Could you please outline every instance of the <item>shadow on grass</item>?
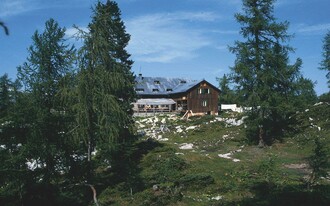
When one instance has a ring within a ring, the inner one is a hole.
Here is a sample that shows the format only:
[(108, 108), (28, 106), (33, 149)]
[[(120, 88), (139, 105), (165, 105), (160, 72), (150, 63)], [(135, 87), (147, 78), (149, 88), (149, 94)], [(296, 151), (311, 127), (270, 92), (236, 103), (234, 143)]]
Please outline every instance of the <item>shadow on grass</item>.
[(305, 186), (301, 185), (297, 186), (287, 186), (280, 188), (276, 187), (276, 185), (268, 183), (259, 183), (252, 186), (251, 190), (255, 195), (253, 198), (245, 199), (235, 202), (228, 202), (219, 205), (229, 205), (252, 206), (313, 206), (326, 206), (330, 205), (330, 185), (322, 185), (315, 187), (313, 191), (308, 191)]

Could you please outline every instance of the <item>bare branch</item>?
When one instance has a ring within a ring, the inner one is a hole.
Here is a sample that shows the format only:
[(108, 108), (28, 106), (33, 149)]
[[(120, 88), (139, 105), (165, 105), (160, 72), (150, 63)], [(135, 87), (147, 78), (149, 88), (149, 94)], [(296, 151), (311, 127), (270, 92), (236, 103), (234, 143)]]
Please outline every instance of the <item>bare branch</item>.
[(0, 21), (0, 26), (3, 27), (6, 35), (9, 35), (9, 31), (8, 27), (4, 24), (5, 23)]

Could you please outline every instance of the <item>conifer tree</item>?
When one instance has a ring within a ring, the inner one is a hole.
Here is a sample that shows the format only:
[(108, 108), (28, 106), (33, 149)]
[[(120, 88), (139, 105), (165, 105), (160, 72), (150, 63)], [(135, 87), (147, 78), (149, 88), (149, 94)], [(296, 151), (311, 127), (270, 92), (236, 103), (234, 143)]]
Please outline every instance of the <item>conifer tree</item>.
[(302, 77), (300, 73), (300, 68), (303, 62), (298, 58), (294, 64), (290, 66), (288, 55), (294, 50), (285, 43), (291, 38), (287, 33), (288, 26), (288, 22), (282, 22), (278, 23), (273, 15), (273, 9), (274, 0), (243, 0), (243, 13), (235, 15), (237, 21), (242, 25), (240, 33), (246, 40), (245, 42), (236, 41), (234, 46), (230, 47), (230, 51), (236, 55), (235, 65), (231, 68), (233, 80), (237, 85), (237, 93), (242, 99), (245, 106), (252, 107), (248, 120), (248, 128), (247, 135), (253, 140), (258, 140), (260, 146), (264, 146), (266, 142), (270, 143), (272, 138), (282, 135), (283, 131), (288, 123), (289, 115), (293, 111), (295, 102), (294, 97), (298, 96), (299, 89), (297, 83)]
[(4, 75), (0, 77), (0, 119), (5, 116), (11, 101), (10, 100), (10, 90), (12, 86), (12, 83), (7, 74), (4, 74)]
[(20, 101), (20, 96), (23, 95), (19, 92), (20, 86), (19, 81), (12, 81), (6, 73), (0, 79), (0, 151), (0, 160), (2, 163), (0, 166), (0, 182), (2, 186), (0, 193), (0, 205), (5, 205), (9, 204), (18, 205), (22, 205), (22, 197), (24, 194), (24, 187), (28, 178), (28, 173), (25, 166), (26, 160), (22, 154), (24, 149), (23, 150), (22, 144), (26, 139), (22, 137), (24, 133), (24, 125), (20, 123), (24, 116), (18, 117), (18, 113), (19, 107), (17, 106)]
[(329, 30), (324, 38), (323, 43), (324, 43), (323, 48), (323, 59), (321, 63), (320, 69), (327, 71), (326, 78), (327, 76), (328, 82), (328, 86), (330, 89), (330, 32)]
[(22, 65), (18, 67), (18, 77), (24, 87), (24, 101), (28, 109), (23, 111), (22, 115), (25, 117), (25, 125), (27, 130), (25, 136), (26, 140), (23, 145), (25, 158), (35, 164), (35, 168), (27, 168), (34, 173), (33, 177), (36, 183), (41, 179), (43, 183), (47, 186), (64, 171), (63, 164), (63, 148), (65, 148), (66, 141), (64, 134), (68, 131), (65, 122), (65, 109), (61, 106), (60, 101), (59, 93), (63, 79), (68, 73), (72, 72), (75, 50), (73, 46), (66, 44), (64, 38), (66, 29), (60, 27), (54, 19), (49, 19), (45, 24), (45, 29), (41, 34), (37, 30), (32, 37), (33, 43), (28, 49), (29, 55), (26, 62)]
[(219, 88), (221, 91), (221, 95), (219, 96), (219, 100), (220, 104), (231, 104), (238, 103), (236, 97), (235, 99), (235, 94), (233, 90), (231, 90), (230, 86), (229, 88), (230, 80), (225, 73), (222, 78), (217, 78), (217, 80), (219, 83)]
[[(131, 104), (135, 97), (134, 84), (134, 77), (131, 71), (132, 62), (129, 58), (130, 56), (125, 49), (131, 36), (126, 33), (124, 24), (120, 17), (120, 11), (116, 2), (107, 0), (105, 3), (98, 2), (93, 10), (92, 20), (88, 27), (88, 33), (83, 34), (84, 40), (84, 45), (80, 51), (79, 71), (77, 75), (77, 89), (76, 91), (77, 99), (75, 107), (77, 124), (75, 128), (75, 134), (85, 142), (87, 161), (86, 179), (89, 184), (93, 183), (92, 153), (95, 149), (99, 154), (103, 153), (102, 158), (107, 159), (104, 161), (114, 161), (105, 156), (107, 152), (116, 150), (120, 144), (129, 141), (132, 133), (133, 124)], [(109, 163), (113, 166), (113, 162)]]

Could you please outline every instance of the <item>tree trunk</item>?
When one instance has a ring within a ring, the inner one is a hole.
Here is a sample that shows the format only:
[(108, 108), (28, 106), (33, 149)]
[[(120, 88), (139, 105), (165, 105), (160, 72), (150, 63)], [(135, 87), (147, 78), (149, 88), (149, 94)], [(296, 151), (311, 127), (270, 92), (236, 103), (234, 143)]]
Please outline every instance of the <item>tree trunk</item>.
[(261, 148), (265, 146), (264, 137), (264, 131), (262, 126), (260, 126), (259, 129), (259, 142), (258, 147), (262, 147)]
[(93, 199), (96, 206), (99, 206), (97, 198), (97, 195), (96, 190), (94, 186), (90, 184), (87, 185), (91, 188), (91, 189), (93, 193)]

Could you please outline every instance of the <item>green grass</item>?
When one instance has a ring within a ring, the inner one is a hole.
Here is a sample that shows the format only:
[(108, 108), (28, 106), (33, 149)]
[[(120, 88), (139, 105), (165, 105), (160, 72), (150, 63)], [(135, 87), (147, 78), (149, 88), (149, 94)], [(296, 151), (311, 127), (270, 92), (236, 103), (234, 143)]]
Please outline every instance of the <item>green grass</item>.
[[(309, 168), (302, 167), (303, 164), (308, 165), (308, 158), (311, 154), (313, 149), (313, 135), (322, 135), (325, 144), (330, 145), (329, 117), (318, 117), (329, 110), (327, 105), (313, 106), (309, 111), (299, 113), (293, 118), (297, 118), (296, 132), (289, 135), (280, 142), (275, 142), (270, 146), (262, 148), (247, 143), (244, 132), (244, 125), (238, 126), (229, 126), (223, 122), (216, 122), (212, 116), (196, 117), (192, 118), (188, 121), (179, 119), (171, 120), (165, 116), (158, 117), (159, 120), (166, 118), (166, 124), (170, 131), (162, 134), (163, 139), (167, 137), (168, 141), (161, 141), (161, 147), (155, 147), (142, 156), (139, 165), (140, 175), (145, 185), (145, 189), (134, 194), (129, 200), (122, 198), (117, 201), (118, 205), (132, 204), (137, 205), (290, 205), (297, 198), (305, 205), (314, 205), (311, 200), (316, 197), (318, 205), (328, 205), (330, 198), (324, 191), (330, 190), (329, 180), (323, 179), (313, 191), (307, 191), (304, 179), (310, 172)], [(217, 155), (237, 151), (230, 156), (241, 161), (235, 162), (231, 159), (221, 158)], [(222, 117), (242, 119), (242, 114), (224, 113)], [(316, 128), (310, 127), (309, 117), (313, 119), (313, 124), (322, 126), (321, 132), (317, 132)], [(179, 148), (184, 143), (193, 143), (193, 149), (183, 150)], [(152, 185), (158, 185), (161, 189), (157, 191), (152, 191)], [(183, 131), (178, 133), (176, 127), (180, 125)], [(190, 126), (197, 126), (191, 130), (185, 130)], [(153, 126), (144, 123), (145, 129)], [(148, 137), (142, 137), (142, 143)], [(163, 123), (154, 124), (158, 127)]]

